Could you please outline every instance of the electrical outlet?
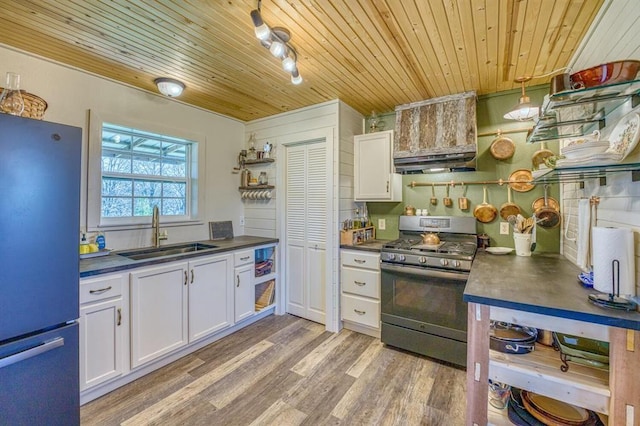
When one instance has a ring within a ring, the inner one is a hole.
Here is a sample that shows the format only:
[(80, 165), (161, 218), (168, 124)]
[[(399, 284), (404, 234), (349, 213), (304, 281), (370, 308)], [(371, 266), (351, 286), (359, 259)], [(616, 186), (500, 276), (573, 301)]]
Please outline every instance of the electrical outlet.
[(507, 222), (501, 222), (500, 225), (500, 234), (503, 235), (509, 235), (509, 223)]
[(385, 230), (386, 228), (386, 219), (378, 219), (378, 229), (381, 230)]
[(241, 226), (244, 226), (245, 224), (245, 218), (244, 216), (240, 216), (239, 218), (239, 222)]

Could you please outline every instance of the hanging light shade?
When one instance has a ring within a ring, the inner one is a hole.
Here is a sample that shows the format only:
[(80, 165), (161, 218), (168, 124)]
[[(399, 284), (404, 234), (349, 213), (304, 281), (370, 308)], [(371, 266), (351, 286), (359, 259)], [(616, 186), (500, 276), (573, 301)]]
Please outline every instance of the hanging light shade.
[(539, 115), (539, 107), (531, 103), (530, 99), (525, 92), (525, 82), (531, 80), (531, 77), (519, 77), (514, 81), (521, 83), (521, 96), (517, 105), (509, 112), (504, 115), (503, 118), (512, 120), (523, 121), (532, 120)]
[(177, 80), (170, 78), (158, 78), (153, 81), (157, 86), (159, 91), (164, 95), (170, 97), (176, 97), (181, 95), (185, 87), (183, 83)]

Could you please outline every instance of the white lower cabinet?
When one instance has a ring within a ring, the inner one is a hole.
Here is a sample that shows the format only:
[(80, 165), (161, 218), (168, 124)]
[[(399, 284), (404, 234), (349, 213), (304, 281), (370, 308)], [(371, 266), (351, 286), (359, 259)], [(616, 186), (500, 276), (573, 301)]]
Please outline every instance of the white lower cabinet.
[(342, 289), (341, 304), (342, 319), (345, 328), (356, 331), (376, 337), (380, 337), (380, 280), (381, 276), (379, 267), (380, 259), (379, 253), (356, 250), (341, 249), (341, 276), (340, 280)]
[(126, 339), (126, 309), (123, 300), (123, 291), (127, 289), (128, 274), (114, 274), (93, 278), (83, 279), (80, 284), (80, 391), (84, 390), (121, 376), (125, 373)]
[(163, 266), (144, 269), (131, 273), (131, 367), (136, 368), (163, 355), (188, 344), (188, 320), (187, 316), (188, 300), (188, 262), (178, 262)]
[(271, 244), (220, 254), (193, 258), (189, 261), (179, 261), (94, 277), (82, 278), (80, 282), (80, 374), (81, 402), (85, 403), (165, 364), (243, 327), (275, 311), (275, 245)]
[(243, 251), (236, 253), (235, 258), (234, 298), (235, 300), (234, 304), (235, 320), (237, 322), (254, 315), (255, 309), (255, 293), (253, 280), (254, 266), (254, 250)]
[(233, 255), (215, 256), (189, 262), (189, 275), (188, 296), (189, 302), (188, 315), (189, 343), (230, 326), (234, 323), (233, 303), (234, 297), (233, 290), (230, 285), (233, 279)]

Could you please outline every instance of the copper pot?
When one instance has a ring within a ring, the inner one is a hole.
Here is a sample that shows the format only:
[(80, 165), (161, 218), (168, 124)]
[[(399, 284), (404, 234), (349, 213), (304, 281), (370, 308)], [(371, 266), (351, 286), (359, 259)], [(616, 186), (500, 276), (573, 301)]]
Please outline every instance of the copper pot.
[(449, 207), (450, 207), (453, 205), (453, 201), (449, 196), (449, 185), (447, 185), (446, 188), (446, 195), (443, 199), (443, 202), (444, 206)]
[(425, 234), (421, 234), (423, 244), (430, 245), (436, 245), (440, 243), (440, 239), (437, 234), (433, 233), (427, 233)]
[(492, 156), (496, 159), (501, 160), (506, 160), (510, 158), (514, 155), (515, 151), (515, 144), (510, 138), (500, 135), (499, 131), (497, 135), (490, 147), (490, 152)]
[(538, 225), (539, 225), (545, 228), (553, 228), (559, 225), (560, 221), (560, 214), (558, 210), (550, 205), (547, 194), (548, 185), (544, 185), (544, 205), (536, 210), (534, 214), (538, 220)]
[(459, 209), (464, 211), (469, 209), (469, 201), (467, 197), (466, 199), (467, 186), (463, 186), (463, 192), (462, 197), (458, 198), (458, 205)]
[(507, 220), (509, 216), (514, 215), (512, 216), (516, 216), (522, 213), (520, 207), (516, 204), (512, 202), (511, 195), (511, 189), (507, 184), (508, 197), (508, 201), (500, 207), (500, 216), (505, 220)]

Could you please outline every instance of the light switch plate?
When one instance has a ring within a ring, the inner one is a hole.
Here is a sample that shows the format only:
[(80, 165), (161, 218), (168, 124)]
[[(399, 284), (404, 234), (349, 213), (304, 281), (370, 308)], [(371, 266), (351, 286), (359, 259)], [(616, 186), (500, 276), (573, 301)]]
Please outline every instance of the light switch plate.
[(378, 229), (381, 230), (385, 230), (386, 228), (386, 219), (378, 219)]
[(501, 222), (500, 225), (500, 234), (503, 235), (509, 235), (509, 223), (507, 222)]
[(245, 220), (244, 216), (240, 216), (239, 218), (239, 222), (241, 226), (244, 226), (245, 224)]

